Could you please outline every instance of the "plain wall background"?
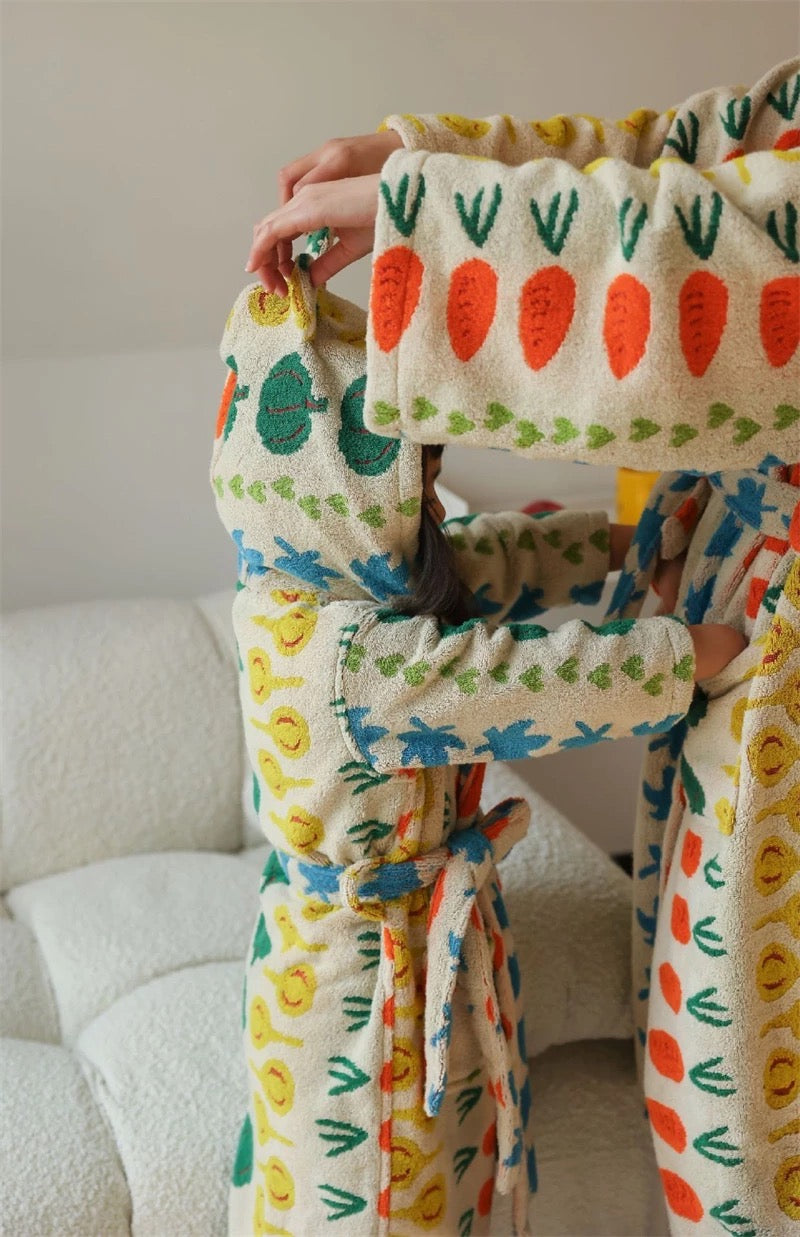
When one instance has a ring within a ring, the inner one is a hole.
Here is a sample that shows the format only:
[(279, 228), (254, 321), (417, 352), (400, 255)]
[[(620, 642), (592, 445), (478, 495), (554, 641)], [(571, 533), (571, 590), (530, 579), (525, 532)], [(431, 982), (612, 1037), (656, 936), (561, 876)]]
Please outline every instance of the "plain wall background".
[[(793, 0), (546, 0), (443, 3), (384, 0), (271, 3), (36, 3), (3, 3), (3, 345), (2, 600), (4, 608), (101, 597), (190, 595), (230, 585), (236, 557), (215, 513), (206, 473), (222, 373), (215, 346), (228, 308), (241, 284), (252, 223), (275, 204), (275, 175), (279, 166), (331, 137), (371, 131), (389, 111), (454, 111), (477, 116), (502, 111), (528, 118), (581, 110), (616, 118), (641, 105), (662, 109), (709, 85), (752, 81), (798, 47), (798, 7)], [(628, 840), (639, 745), (626, 743), (529, 763), (530, 780), (610, 848)], [(444, 478), (476, 507), (515, 507), (535, 496), (555, 496), (589, 506), (611, 503), (610, 470), (527, 463), (506, 455), (452, 448)], [(365, 262), (334, 280), (333, 290), (365, 304), (369, 269)]]

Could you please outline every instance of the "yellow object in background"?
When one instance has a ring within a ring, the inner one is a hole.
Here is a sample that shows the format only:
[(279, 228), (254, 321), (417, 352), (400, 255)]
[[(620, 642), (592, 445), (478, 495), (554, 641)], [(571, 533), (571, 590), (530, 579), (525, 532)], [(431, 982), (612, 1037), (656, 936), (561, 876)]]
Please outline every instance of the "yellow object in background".
[(618, 468), (617, 473), (616, 502), (617, 522), (624, 524), (637, 524), (655, 482), (660, 474), (652, 471), (642, 471), (626, 468)]

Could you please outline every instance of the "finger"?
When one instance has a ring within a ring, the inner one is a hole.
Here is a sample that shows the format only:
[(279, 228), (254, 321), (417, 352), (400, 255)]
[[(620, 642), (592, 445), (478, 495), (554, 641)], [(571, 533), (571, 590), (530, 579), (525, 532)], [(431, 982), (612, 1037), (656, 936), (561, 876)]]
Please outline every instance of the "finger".
[(287, 241), (290, 245), (305, 230), (302, 221), (295, 221), (294, 203), (290, 203), (268, 216), (257, 227), (245, 269), (253, 271), (264, 265), (276, 267), (278, 258), (277, 249), (281, 241)]
[(312, 286), (316, 288), (326, 283), (331, 278), (362, 255), (352, 253), (341, 244), (337, 243), (323, 255), (311, 263), (309, 270)]
[(273, 267), (260, 267), (257, 273), (260, 280), (267, 291), (278, 296), (285, 297), (288, 291), (287, 284), (280, 274), (277, 273)]
[(279, 200), (281, 205), (285, 205), (294, 194), (298, 181), (315, 165), (319, 157), (319, 152), (313, 152), (294, 161), (281, 170), (278, 177), (279, 185)]
[(293, 195), (298, 193), (302, 188), (315, 183), (329, 182), (345, 178), (329, 158), (328, 160), (315, 163), (302, 177), (295, 182), (293, 190)]
[(276, 261), (277, 268), (282, 274), (287, 274), (287, 267), (290, 274), (293, 263), (293, 246), (291, 241), (287, 240), (282, 240), (277, 244)]

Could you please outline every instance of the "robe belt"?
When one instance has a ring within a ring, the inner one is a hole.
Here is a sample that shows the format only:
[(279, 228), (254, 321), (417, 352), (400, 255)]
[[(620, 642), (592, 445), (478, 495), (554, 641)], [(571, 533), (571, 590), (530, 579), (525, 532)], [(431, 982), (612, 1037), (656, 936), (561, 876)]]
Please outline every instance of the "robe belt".
[(381, 906), (404, 898), (415, 891), (433, 885), (428, 916), (427, 971), (425, 981), (425, 1057), (426, 1077), (425, 1112), (431, 1117), (440, 1111), (447, 1083), (447, 1061), (452, 1029), (452, 1003), (457, 974), (462, 971), (477, 1039), (485, 1058), (490, 1089), (496, 1101), (498, 1158), (497, 1189), (507, 1194), (525, 1170), (525, 1129), (528, 1113), (515, 1074), (515, 1058), (527, 1068), (519, 995), (521, 973), (514, 953), (508, 951), (501, 932), (508, 924), (495, 866), (525, 834), (530, 817), (527, 803), (514, 799), (504, 801), (466, 827), (453, 831), (439, 848), (401, 862), (375, 855), (346, 866), (316, 864), (276, 851), (287, 877), (306, 882), (305, 892), (349, 908), (356, 915), (376, 918)]

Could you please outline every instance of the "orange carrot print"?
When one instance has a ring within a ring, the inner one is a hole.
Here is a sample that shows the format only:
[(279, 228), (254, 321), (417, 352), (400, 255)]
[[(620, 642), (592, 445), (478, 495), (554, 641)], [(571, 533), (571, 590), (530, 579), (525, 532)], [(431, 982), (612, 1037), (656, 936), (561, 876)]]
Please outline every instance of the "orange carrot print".
[(652, 1099), (647, 1099), (646, 1102), (652, 1128), (658, 1136), (676, 1151), (682, 1153), (685, 1149), (687, 1141), (687, 1136), (685, 1128), (681, 1119), (675, 1110)]
[(374, 261), (370, 310), (374, 337), (381, 351), (388, 353), (396, 347), (409, 324), (419, 302), (424, 267), (418, 256), (406, 246), (396, 246), (385, 251)]
[(690, 372), (694, 377), (700, 377), (706, 372), (718, 349), (727, 322), (728, 292), (726, 285), (719, 277), (706, 271), (696, 271), (686, 279), (679, 293), (679, 329), (681, 348)]
[(686, 876), (690, 877), (696, 872), (700, 862), (702, 851), (702, 838), (691, 830), (688, 830), (684, 838), (681, 857), (681, 868)]
[(539, 270), (526, 281), (521, 291), (519, 310), (519, 336), (526, 362), (535, 372), (544, 368), (560, 349), (570, 328), (574, 312), (576, 291), (575, 281), (569, 273), (559, 266), (551, 266)]
[(704, 1210), (699, 1198), (694, 1190), (683, 1178), (668, 1170), (662, 1169), (660, 1173), (666, 1200), (671, 1210), (677, 1215), (690, 1221), (697, 1222), (703, 1218)]
[(674, 1013), (678, 1013), (681, 1006), (682, 994), (680, 980), (675, 970), (670, 963), (666, 962), (659, 967), (659, 979), (662, 993), (666, 1002)]
[(607, 291), (603, 333), (610, 368), (616, 379), (622, 379), (634, 370), (644, 356), (650, 331), (650, 293), (643, 283), (630, 274), (622, 274), (613, 280)]
[(220, 402), (216, 423), (215, 432), (215, 439), (220, 437), (223, 431), (237, 381), (237, 374), (232, 368), (227, 376)]
[(796, 128), (785, 132), (775, 141), (773, 149), (783, 151), (793, 149), (800, 146), (800, 129)]
[(483, 345), (494, 318), (497, 300), (497, 276), (493, 268), (486, 262), (480, 259), (473, 259), (463, 263), (453, 271), (449, 289), (447, 311), (447, 324), (451, 345), (456, 356), (464, 362), (472, 358)]
[(676, 1082), (680, 1082), (684, 1075), (684, 1065), (679, 1044), (675, 1038), (667, 1032), (662, 1030), (651, 1030), (648, 1035), (648, 1045), (651, 1061), (661, 1075)]
[(770, 281), (762, 290), (760, 309), (760, 334), (763, 347), (770, 365), (776, 368), (786, 365), (800, 345), (800, 276), (786, 276)]
[(691, 934), (688, 904), (681, 895), (675, 894), (673, 898), (671, 917), (671, 929), (674, 939), (683, 944), (688, 944)]

